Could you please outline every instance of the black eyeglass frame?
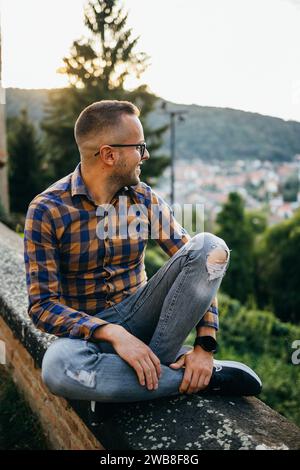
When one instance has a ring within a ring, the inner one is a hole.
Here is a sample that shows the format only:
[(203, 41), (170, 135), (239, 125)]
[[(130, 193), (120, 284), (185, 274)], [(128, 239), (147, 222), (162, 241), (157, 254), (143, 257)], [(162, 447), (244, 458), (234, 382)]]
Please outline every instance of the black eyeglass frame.
[[(110, 147), (135, 147), (140, 150), (139, 151), (142, 158), (143, 157), (145, 152), (146, 147), (147, 149), (146, 142), (143, 143), (139, 144), (109, 144)], [(98, 156), (100, 154), (100, 150), (94, 154), (94, 156)]]

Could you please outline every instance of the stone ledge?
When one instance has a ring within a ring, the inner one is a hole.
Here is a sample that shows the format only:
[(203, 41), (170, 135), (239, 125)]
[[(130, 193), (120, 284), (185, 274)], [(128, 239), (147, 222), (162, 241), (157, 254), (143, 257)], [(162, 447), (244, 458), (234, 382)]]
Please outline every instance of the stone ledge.
[[(147, 450), (151, 449), (166, 450), (237, 449), (300, 449), (300, 429), (257, 399), (249, 398), (202, 397), (194, 395), (182, 395), (149, 401), (117, 404), (113, 403), (98, 403), (99, 424), (95, 427), (90, 426), (88, 418), (88, 403), (83, 401), (67, 401), (49, 394), (40, 379), (40, 366), (45, 351), (55, 337), (41, 332), (35, 328), (27, 314), (27, 295), (23, 262), (23, 243), (20, 237), (0, 223), (0, 314), (3, 324), (0, 333), (6, 331), (5, 340), (9, 342), (8, 350), (17, 350), (16, 343), (27, 352), (18, 356), (28, 356), (27, 365), (27, 372), (36, 374), (34, 379), (38, 384), (35, 394), (42, 390), (49, 395), (42, 406), (35, 407), (33, 397), (29, 392), (30, 382), (22, 379), (20, 359), (14, 361), (11, 351), (8, 355), (16, 382), (22, 388), (32, 407), (37, 409), (43, 426), (55, 448), (66, 449), (82, 448), (130, 450)], [(70, 417), (65, 413), (69, 405), (76, 413)], [(55, 440), (54, 436), (60, 426), (62, 430), (61, 437)], [(50, 412), (48, 403), (52, 403)]]
[(221, 450), (272, 449), (300, 449), (300, 430), (266, 405), (256, 398), (237, 398), (209, 397), (203, 398), (195, 395), (181, 396), (170, 398), (166, 398), (145, 402), (127, 403), (122, 405), (110, 404), (100, 404), (99, 409), (100, 422), (97, 434), (105, 448), (112, 449), (130, 449), (139, 450), (143, 449), (172, 450)]

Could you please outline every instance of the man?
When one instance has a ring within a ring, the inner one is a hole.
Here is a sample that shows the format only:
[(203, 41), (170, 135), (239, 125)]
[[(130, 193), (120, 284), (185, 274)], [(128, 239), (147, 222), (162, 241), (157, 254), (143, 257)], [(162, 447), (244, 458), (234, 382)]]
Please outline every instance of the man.
[[(27, 212), (25, 232), (25, 259), (29, 300), (29, 314), (37, 328), (60, 337), (48, 349), (43, 359), (42, 377), (51, 392), (68, 398), (94, 401), (121, 402), (144, 400), (182, 393), (213, 393), (254, 395), (261, 391), (261, 381), (251, 369), (243, 364), (226, 361), (213, 361), (218, 323), (217, 291), (228, 266), (230, 251), (223, 240), (210, 233), (201, 233), (191, 238), (175, 219), (169, 206), (147, 185), (140, 181), (142, 163), (149, 159), (138, 109), (131, 103), (123, 101), (101, 101), (92, 104), (82, 111), (75, 125), (75, 138), (79, 149), (81, 161), (73, 173), (55, 183), (32, 201)], [(147, 236), (151, 234), (171, 259), (148, 281), (145, 273), (144, 258)], [(197, 339), (193, 347), (182, 345), (192, 328), (197, 328)]]

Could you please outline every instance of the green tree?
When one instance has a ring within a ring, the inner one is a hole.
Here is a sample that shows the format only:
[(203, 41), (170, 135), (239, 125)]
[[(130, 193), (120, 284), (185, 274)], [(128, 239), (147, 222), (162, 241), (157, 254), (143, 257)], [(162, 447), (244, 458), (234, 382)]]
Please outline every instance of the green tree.
[(143, 165), (143, 177), (146, 182), (155, 183), (155, 179), (169, 163), (169, 159), (164, 156), (153, 156), (162, 144), (162, 136), (168, 126), (164, 125), (152, 130), (147, 123), (147, 116), (154, 108), (158, 97), (150, 93), (145, 84), (132, 91), (126, 90), (125, 83), (127, 76), (133, 76), (140, 77), (147, 66), (148, 58), (145, 53), (134, 52), (139, 38), (132, 38), (132, 31), (126, 27), (128, 15), (123, 12), (117, 0), (93, 0), (88, 3), (85, 10), (85, 23), (89, 32), (89, 36), (73, 42), (69, 56), (63, 59), (64, 65), (59, 71), (67, 75), (70, 87), (50, 92), (48, 104), (45, 109), (46, 115), (42, 127), (46, 133), (49, 151), (48, 159), (52, 169), (54, 178), (59, 178), (72, 171), (79, 160), (78, 150), (74, 140), (73, 131), (75, 121), (82, 109), (93, 102), (103, 99), (129, 100), (135, 103), (141, 111), (141, 120), (145, 130), (145, 135), (152, 160)]
[(9, 185), (11, 208), (12, 212), (25, 213), (29, 203), (40, 191), (44, 189), (45, 185), (46, 172), (43, 168), (43, 157), (41, 147), (37, 137), (35, 128), (28, 118), (27, 111), (23, 110), (19, 117), (13, 118), (8, 121), (8, 138), (9, 166)]
[(217, 217), (216, 221), (219, 227), (217, 231), (217, 235), (225, 240), (231, 250), (230, 260), (230, 264), (222, 282), (222, 290), (232, 297), (244, 302), (248, 300), (252, 295), (254, 290), (254, 283), (253, 279), (254, 269), (254, 232), (249, 218), (245, 215), (244, 202), (240, 195), (236, 193), (230, 193), (227, 203), (224, 204), (223, 208)]
[(289, 176), (284, 182), (282, 186), (282, 188), (283, 198), (285, 202), (292, 202), (297, 201), (297, 195), (299, 188), (299, 179), (298, 174), (296, 171), (295, 173)]
[(262, 234), (266, 229), (267, 225), (267, 214), (261, 210), (250, 210), (245, 213), (245, 215), (253, 231), (256, 235)]
[(280, 319), (296, 323), (300, 321), (300, 291), (299, 287), (300, 271), (300, 210), (298, 210), (292, 218), (269, 228), (264, 233), (256, 249), (256, 257), (257, 297), (261, 307), (270, 307)]

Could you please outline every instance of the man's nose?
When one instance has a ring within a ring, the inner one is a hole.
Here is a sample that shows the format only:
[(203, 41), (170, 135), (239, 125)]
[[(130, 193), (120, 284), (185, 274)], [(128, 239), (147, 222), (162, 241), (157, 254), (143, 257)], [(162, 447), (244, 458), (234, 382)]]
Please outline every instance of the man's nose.
[(151, 157), (150, 156), (148, 149), (146, 147), (143, 157), (142, 156), (141, 160), (147, 160)]

